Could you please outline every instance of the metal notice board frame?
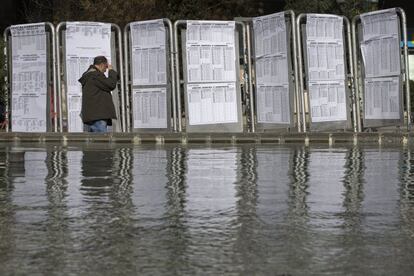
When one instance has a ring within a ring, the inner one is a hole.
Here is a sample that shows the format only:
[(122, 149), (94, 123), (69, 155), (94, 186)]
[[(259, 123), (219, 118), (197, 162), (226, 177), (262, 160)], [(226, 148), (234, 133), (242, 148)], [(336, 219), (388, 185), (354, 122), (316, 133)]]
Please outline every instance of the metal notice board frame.
[[(113, 96), (114, 102), (117, 112), (118, 119), (116, 128), (120, 131), (125, 132), (126, 121), (125, 114), (125, 98), (123, 54), (122, 41), (122, 32), (119, 26), (113, 23), (107, 23), (111, 25), (111, 46), (112, 64), (114, 69), (118, 71), (120, 78), (120, 90), (118, 86), (113, 92)], [(65, 34), (67, 22), (60, 22), (56, 27), (57, 67), (58, 76), (57, 81), (59, 105), (61, 108), (59, 109), (60, 125), (60, 132), (64, 131), (63, 122), (63, 110), (64, 101), (67, 101), (66, 92), (67, 75), (65, 55), (66, 51), (66, 45)], [(105, 23), (103, 22), (84, 22), (87, 23)], [(62, 65), (61, 59), (63, 58), (65, 61)], [(62, 83), (62, 79), (65, 79), (64, 83)], [(120, 102), (118, 99), (118, 94), (120, 97)]]
[[(59, 123), (57, 109), (58, 111), (58, 99), (56, 81), (57, 77), (56, 66), (56, 55), (55, 38), (56, 34), (54, 25), (49, 22), (39, 22), (39, 24), (45, 24), (46, 32), (47, 61), (47, 102), (45, 102), (47, 116), (46, 114), (47, 122), (47, 131), (58, 132)], [(11, 83), (13, 74), (13, 70), (11, 62), (12, 53), (11, 32), (11, 25), (4, 30), (3, 37), (5, 43), (4, 48), (5, 61), (4, 68), (6, 73), (4, 78), (5, 82), (5, 98), (7, 102), (5, 104), (5, 122), (7, 122), (5, 128), (6, 132), (10, 132), (9, 119), (10, 108), (9, 104), (11, 95), (13, 92)], [(53, 113), (51, 109), (51, 102), (53, 96)]]
[[(188, 106), (188, 92), (185, 85), (188, 83), (188, 77), (186, 74), (186, 51), (185, 47), (186, 43), (186, 34), (187, 20), (179, 20), (174, 23), (174, 43), (176, 79), (177, 105), (178, 130), (182, 132), (182, 123), (181, 116), (182, 118), (181, 101), (181, 84), (183, 84), (184, 88), (185, 115), (186, 131), (189, 132), (243, 132), (244, 127), (243, 124), (243, 118), (241, 102), (241, 93), (240, 76), (238, 72), (240, 72), (239, 55), (239, 40), (241, 36), (243, 47), (245, 47), (245, 42), (246, 28), (244, 23), (240, 22), (235, 22), (236, 27), (235, 30), (235, 48), (236, 88), (237, 118), (237, 122), (233, 123), (208, 124), (200, 125), (189, 125)], [(180, 62), (179, 49), (179, 45), (180, 35), (181, 37), (181, 52), (182, 62)], [(181, 83), (180, 75), (182, 70), (183, 80)], [(245, 58), (243, 62), (247, 62)], [(181, 68), (180, 64), (184, 64)]]

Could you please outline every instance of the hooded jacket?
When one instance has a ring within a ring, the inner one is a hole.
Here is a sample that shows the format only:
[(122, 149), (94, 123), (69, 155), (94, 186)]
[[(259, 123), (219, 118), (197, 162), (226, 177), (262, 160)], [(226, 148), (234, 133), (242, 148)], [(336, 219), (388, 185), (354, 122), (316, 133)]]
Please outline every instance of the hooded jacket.
[(110, 119), (116, 119), (116, 114), (114, 104), (113, 104), (111, 91), (116, 88), (116, 85), (118, 80), (118, 76), (117, 72), (113, 70), (109, 70), (108, 78), (93, 65), (91, 65), (78, 81), (82, 84), (82, 107), (81, 116), (84, 123), (89, 124), (97, 120), (108, 120), (108, 124), (112, 124)]

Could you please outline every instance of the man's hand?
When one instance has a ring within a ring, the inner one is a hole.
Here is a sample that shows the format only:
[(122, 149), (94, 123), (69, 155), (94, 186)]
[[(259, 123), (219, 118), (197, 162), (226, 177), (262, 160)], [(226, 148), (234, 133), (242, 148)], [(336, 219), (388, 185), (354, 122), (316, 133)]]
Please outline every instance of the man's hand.
[(108, 64), (108, 70), (113, 70), (113, 66), (110, 64)]

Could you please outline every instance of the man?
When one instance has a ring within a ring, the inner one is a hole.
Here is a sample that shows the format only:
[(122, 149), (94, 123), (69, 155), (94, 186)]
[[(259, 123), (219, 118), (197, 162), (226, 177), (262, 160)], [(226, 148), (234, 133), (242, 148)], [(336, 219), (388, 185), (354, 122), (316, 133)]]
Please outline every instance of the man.
[[(112, 67), (104, 56), (98, 56), (94, 58), (93, 63), (78, 81), (82, 84), (82, 107), (81, 116), (84, 124), (88, 125), (90, 132), (107, 132), (107, 125), (111, 125), (112, 123), (111, 119), (116, 119), (116, 114), (114, 105), (112, 99), (111, 90), (115, 89), (118, 79), (118, 75), (116, 71), (112, 69)], [(108, 68), (109, 69), (108, 78), (104, 74)]]

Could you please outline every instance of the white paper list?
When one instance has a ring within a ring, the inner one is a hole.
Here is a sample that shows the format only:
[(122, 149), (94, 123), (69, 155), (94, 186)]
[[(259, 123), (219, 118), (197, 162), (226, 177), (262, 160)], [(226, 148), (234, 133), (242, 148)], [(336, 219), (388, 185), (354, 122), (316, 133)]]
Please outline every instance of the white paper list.
[(186, 44), (186, 48), (187, 78), (189, 83), (225, 82), (236, 82), (236, 76), (235, 33), (235, 21), (187, 21)]
[(257, 104), (258, 123), (269, 123), (290, 124), (290, 107), (289, 84), (288, 48), (287, 39), (287, 35), (285, 19), (285, 12), (259, 17), (253, 19), (255, 54), (255, 68)]
[(257, 113), (258, 118), (257, 119), (259, 123), (290, 123), (290, 113), (289, 94), (289, 90), (288, 85), (281, 86), (263, 85), (259, 85), (257, 89), (257, 104), (258, 108)]
[(327, 14), (308, 14), (306, 18), (306, 35), (307, 41), (326, 41), (324, 42), (333, 41), (343, 41), (343, 18), (339, 16)]
[(343, 18), (338, 16), (330, 15), (307, 14), (306, 33), (307, 59), (308, 72), (309, 76), (309, 81), (328, 80), (345, 80), (345, 75), (344, 70), (345, 66), (343, 42)]
[(364, 118), (381, 120), (385, 119), (393, 119), (397, 120), (401, 119), (400, 85), (401, 63), (399, 25), (398, 18), (395, 8), (363, 14), (361, 15), (361, 19), (363, 34), (362, 40), (360, 43), (365, 72), (364, 89)]
[(361, 15), (361, 19), (363, 30), (363, 38), (361, 42), (361, 48), (365, 71), (366, 78), (399, 75), (401, 71), (400, 58), (401, 60), (400, 47), (400, 43), (398, 23), (398, 17), (394, 9), (390, 9), (385, 12), (379, 13), (370, 13)]
[(253, 18), (254, 41), (255, 51), (255, 57), (257, 58), (268, 55), (286, 55), (287, 51), (287, 38), (285, 18), (285, 12), (281, 12), (279, 13)]
[(167, 65), (166, 50), (166, 33), (164, 24), (162, 19), (156, 20), (134, 22), (130, 24), (131, 33), (132, 59), (132, 79), (133, 85), (167, 85), (166, 67)]
[(48, 103), (47, 96), (47, 53), (45, 23), (39, 24), (33, 24), (17, 25), (11, 26), (12, 54), (12, 71), (11, 108), (11, 127), (12, 131), (29, 132), (47, 132), (47, 107)]
[(237, 97), (236, 92), (236, 87), (235, 83), (223, 83), (217, 84), (214, 83), (210, 84), (187, 84), (189, 119), (189, 125), (215, 124), (220, 123), (236, 123), (238, 120)]
[(363, 35), (363, 40), (365, 41), (379, 38), (389, 36), (393, 36), (399, 32), (398, 21), (398, 17), (395, 9), (380, 10), (368, 13), (361, 14), (360, 18), (361, 18), (362, 27)]
[(399, 75), (394, 77), (380, 78), (369, 78), (365, 79), (365, 97), (364, 101), (365, 105), (365, 119), (400, 119), (400, 105), (399, 91), (400, 87)]
[(257, 59), (255, 64), (256, 70), (256, 81), (258, 85), (262, 84), (266, 84), (283, 85), (288, 84), (288, 62), (286, 56), (265, 56)]
[(81, 84), (77, 81), (93, 62), (93, 58), (97, 56), (105, 56), (111, 63), (111, 49), (110, 45), (111, 29), (111, 25), (106, 23), (90, 22), (67, 22), (66, 27), (66, 62), (67, 94), (68, 124), (68, 132), (83, 132), (83, 123), (80, 116), (82, 99), (82, 93)]
[(343, 121), (347, 120), (346, 92), (345, 79), (345, 63), (343, 33), (343, 18), (335, 15), (313, 14), (308, 14), (306, 24), (306, 39), (307, 59), (309, 100), (311, 121), (314, 123), (322, 122)]
[(310, 108), (311, 120), (313, 122), (342, 121), (347, 119), (346, 106), (346, 100), (345, 85), (344, 81), (320, 81), (316, 82), (310, 82), (309, 86)]
[(167, 128), (167, 92), (165, 87), (161, 88), (134, 88), (132, 97), (133, 99), (133, 128)]
[(343, 44), (340, 42), (308, 42), (307, 47), (308, 67), (309, 81), (325, 80), (329, 80), (344, 79), (344, 53)]

